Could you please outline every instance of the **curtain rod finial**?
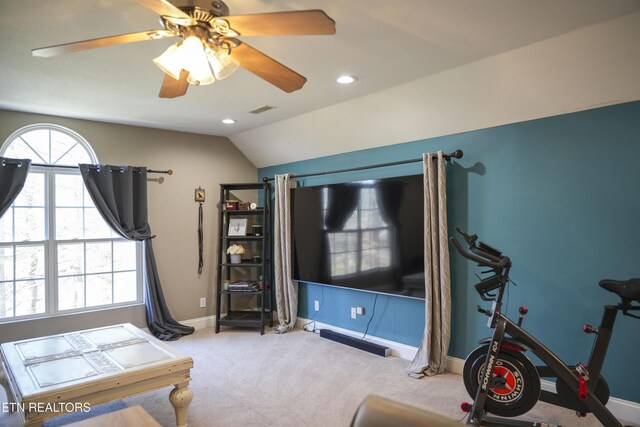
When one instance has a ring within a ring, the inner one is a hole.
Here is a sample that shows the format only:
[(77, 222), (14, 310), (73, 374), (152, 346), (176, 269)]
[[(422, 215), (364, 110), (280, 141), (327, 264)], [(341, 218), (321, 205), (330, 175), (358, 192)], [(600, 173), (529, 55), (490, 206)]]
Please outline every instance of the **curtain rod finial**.
[(459, 159), (462, 158), (464, 153), (463, 152), (462, 150), (458, 149), (459, 150), (455, 150), (451, 155), (452, 159), (453, 158)]
[(170, 169), (166, 171), (168, 172), (167, 173), (168, 175), (172, 175), (173, 173), (174, 172)]

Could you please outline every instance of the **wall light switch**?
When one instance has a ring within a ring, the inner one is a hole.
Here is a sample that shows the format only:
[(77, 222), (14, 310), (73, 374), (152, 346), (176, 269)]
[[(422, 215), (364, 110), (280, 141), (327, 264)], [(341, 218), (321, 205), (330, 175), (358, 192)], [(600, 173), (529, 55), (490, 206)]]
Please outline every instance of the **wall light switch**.
[(314, 303), (314, 309), (315, 311), (319, 311), (320, 309), (320, 302), (317, 300), (315, 300)]
[(351, 307), (351, 317), (352, 319), (356, 319), (357, 315), (356, 309), (355, 307)]
[(356, 311), (358, 315), (364, 315), (364, 307), (356, 307)]
[(200, 308), (205, 308), (206, 306), (206, 298), (200, 298)]

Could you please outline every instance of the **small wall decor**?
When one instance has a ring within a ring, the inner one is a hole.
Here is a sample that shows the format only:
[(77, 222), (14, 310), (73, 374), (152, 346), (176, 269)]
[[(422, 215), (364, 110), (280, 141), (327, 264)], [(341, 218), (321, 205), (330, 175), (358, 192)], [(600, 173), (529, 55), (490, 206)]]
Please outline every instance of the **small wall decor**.
[(194, 196), (195, 202), (199, 204), (198, 213), (198, 247), (199, 257), (198, 270), (198, 274), (202, 274), (204, 261), (203, 256), (203, 204), (205, 200), (205, 190), (199, 186), (199, 187), (195, 189)]
[(203, 203), (205, 200), (205, 190), (200, 187), (199, 186), (196, 190), (195, 188), (195, 202)]

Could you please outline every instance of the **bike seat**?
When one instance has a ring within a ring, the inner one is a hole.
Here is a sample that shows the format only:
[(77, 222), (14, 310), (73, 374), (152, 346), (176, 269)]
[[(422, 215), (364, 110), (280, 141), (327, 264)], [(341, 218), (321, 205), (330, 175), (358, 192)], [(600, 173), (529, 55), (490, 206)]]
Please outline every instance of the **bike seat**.
[(640, 278), (636, 278), (623, 281), (608, 279), (600, 280), (599, 285), (603, 288), (618, 295), (619, 296), (624, 299), (632, 300), (636, 301), (640, 301)]

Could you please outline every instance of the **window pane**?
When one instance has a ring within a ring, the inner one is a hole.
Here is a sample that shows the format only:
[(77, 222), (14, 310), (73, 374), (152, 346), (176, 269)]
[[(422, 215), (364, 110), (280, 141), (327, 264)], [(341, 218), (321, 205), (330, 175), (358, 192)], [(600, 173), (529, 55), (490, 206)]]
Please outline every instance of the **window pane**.
[(103, 305), (112, 303), (112, 291), (111, 274), (99, 274), (95, 275), (90, 275), (86, 276), (86, 307), (92, 306)]
[(114, 244), (114, 260), (114, 271), (132, 270), (136, 270), (136, 242), (132, 241), (116, 241)]
[(27, 142), (38, 157), (31, 157), (35, 163), (50, 163), (49, 150), (49, 139), (50, 131), (47, 129), (39, 129), (37, 130), (33, 130), (26, 133), (21, 136), (23, 140)]
[(59, 276), (75, 275), (84, 273), (84, 243), (75, 243), (73, 244), (62, 244), (58, 245), (57, 259), (58, 265), (58, 272)]
[(83, 235), (82, 208), (56, 208), (56, 238), (60, 240), (82, 239)]
[(81, 207), (83, 204), (83, 192), (84, 184), (80, 175), (57, 174), (55, 177), (55, 202), (57, 207)]
[(22, 139), (18, 138), (11, 142), (9, 146), (4, 153), (4, 157), (13, 158), (20, 158), (35, 159), (35, 164), (41, 161), (26, 143)]
[(15, 279), (25, 279), (44, 278), (44, 246), (16, 246), (16, 253), (15, 251), (16, 261)]
[(359, 228), (358, 225), (358, 214), (357, 209), (354, 211), (346, 222), (342, 229), (345, 230), (355, 230)]
[(87, 208), (84, 210), (85, 216), (85, 238), (89, 239), (108, 238), (112, 237), (111, 229), (104, 220), (96, 208)]
[(45, 310), (45, 287), (44, 280), (34, 280), (36, 281), (16, 282), (16, 309), (15, 316), (43, 313)]
[(13, 242), (13, 209), (11, 206), (0, 219), (0, 242)]
[(36, 206), (43, 207), (45, 204), (45, 175), (42, 173), (29, 172), (23, 188), (17, 197), (14, 202), (14, 206)]
[(72, 165), (76, 166), (80, 163), (86, 163), (91, 164), (93, 162), (86, 150), (79, 144), (75, 145), (68, 153), (57, 162), (57, 164)]
[(15, 234), (14, 238), (16, 242), (29, 241), (41, 241), (45, 240), (45, 208), (26, 208), (16, 207), (14, 210), (14, 230)]
[(135, 272), (128, 272), (124, 273), (114, 273), (114, 303), (134, 301), (137, 299), (136, 274)]
[(68, 134), (53, 130), (51, 132), (51, 164), (71, 164), (61, 160), (64, 157), (66, 157), (66, 153), (76, 146), (78, 142)]
[(0, 247), (0, 282), (4, 281), (13, 280), (13, 247)]
[(58, 281), (58, 310), (65, 310), (84, 307), (84, 284), (83, 282), (84, 276), (74, 276), (70, 277), (61, 277)]
[(0, 318), (9, 317), (13, 317), (13, 282), (0, 282)]
[(112, 253), (111, 242), (107, 242), (103, 243), (87, 243), (85, 255), (86, 259), (86, 273), (92, 273), (108, 272), (112, 271)]

